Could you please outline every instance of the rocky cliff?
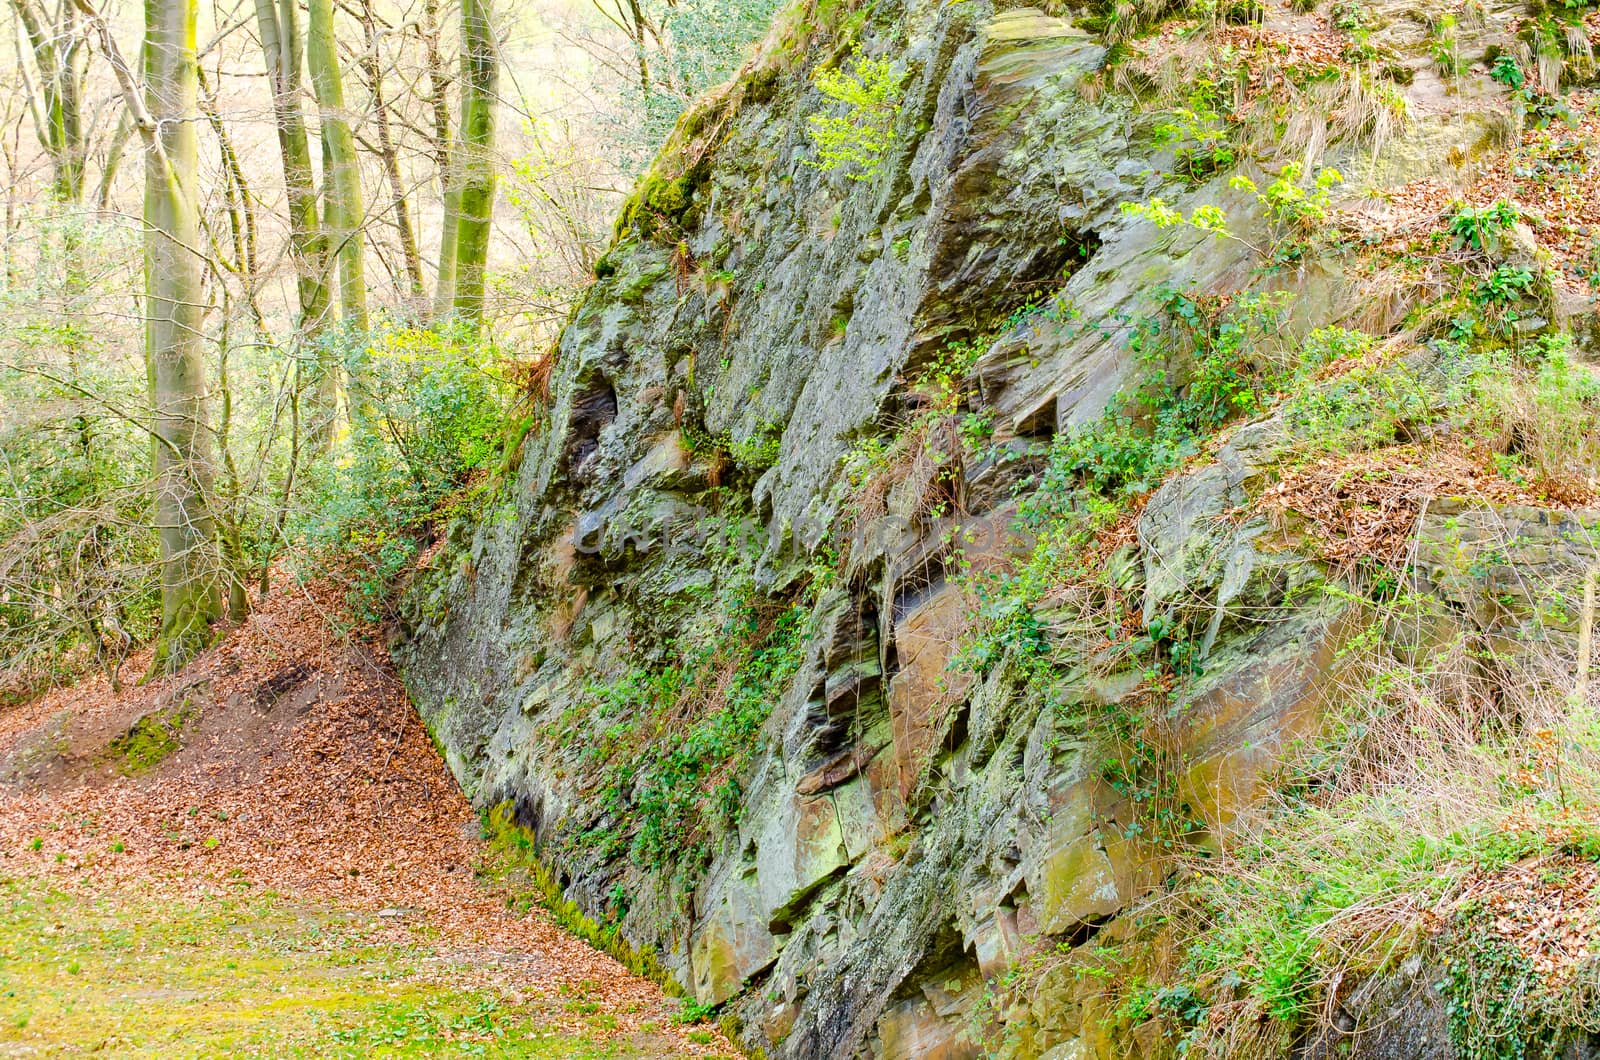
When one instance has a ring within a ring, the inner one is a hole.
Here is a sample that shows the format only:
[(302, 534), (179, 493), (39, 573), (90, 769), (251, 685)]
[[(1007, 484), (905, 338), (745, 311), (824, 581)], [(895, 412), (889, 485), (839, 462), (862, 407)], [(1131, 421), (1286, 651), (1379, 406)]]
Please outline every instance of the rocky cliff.
[[(806, 0), (787, 10), (742, 75), (689, 114), (626, 207), (592, 289), (558, 342), (548, 394), (531, 396), (488, 506), (455, 526), (409, 592), (398, 658), (413, 696), (462, 785), (480, 806), (509, 806), (574, 900), (661, 960), (699, 1003), (736, 1017), (746, 1044), (780, 1057), (1164, 1056), (1193, 1047), (1219, 1055), (1449, 1056), (1468, 1044), (1443, 967), (1455, 913), (1372, 936), (1410, 941), (1341, 969), (1278, 992), (1265, 960), (1216, 976), (1193, 941), (1227, 914), (1188, 883), (1274, 828), (1287, 798), (1301, 808), (1361, 769), (1371, 705), (1451, 651), (1525, 687), (1589, 649), (1594, 389), (1583, 361), (1592, 329), (1592, 97), (1594, 18), (1584, 9), (1151, 3), (1050, 11), (990, 3)], [(869, 156), (831, 167), (818, 151), (816, 115), (887, 128)], [(823, 92), (816, 75), (887, 62), (887, 90), (862, 105)], [(1582, 1007), (1525, 1021), (1549, 1048), (1584, 1048)], [(1468, 702), (1457, 686), (1406, 703)]]

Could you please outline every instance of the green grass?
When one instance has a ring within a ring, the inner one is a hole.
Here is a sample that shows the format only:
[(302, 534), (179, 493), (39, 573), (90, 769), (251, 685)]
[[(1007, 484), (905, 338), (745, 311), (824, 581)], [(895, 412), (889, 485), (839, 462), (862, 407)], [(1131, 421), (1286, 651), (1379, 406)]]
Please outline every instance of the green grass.
[(542, 1003), (510, 1000), (495, 989), (452, 985), (483, 978), (461, 975), (467, 968), (443, 958), (424, 941), (398, 941), (367, 918), (265, 894), (184, 901), (153, 895), (74, 895), (31, 880), (0, 878), (0, 1054), (202, 1057), (220, 1056), (321, 1057), (416, 1056), (610, 1058), (669, 1055), (613, 1033), (617, 1021), (601, 1010), (588, 1017), (555, 999)]

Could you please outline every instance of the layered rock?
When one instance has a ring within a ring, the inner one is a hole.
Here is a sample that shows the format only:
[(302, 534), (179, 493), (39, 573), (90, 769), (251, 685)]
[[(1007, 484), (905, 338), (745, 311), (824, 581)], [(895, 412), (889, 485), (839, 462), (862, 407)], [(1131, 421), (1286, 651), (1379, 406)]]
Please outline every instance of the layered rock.
[[(1174, 162), (1143, 110), (1106, 75), (1107, 44), (1067, 18), (975, 0), (940, 6), (886, 1), (855, 13), (790, 10), (748, 71), (686, 119), (627, 210), (596, 284), (560, 340), (550, 401), (488, 513), (453, 528), (447, 550), (412, 590), (400, 661), (413, 696), (465, 789), (483, 806), (511, 801), (576, 900), (653, 949), (700, 1002), (738, 1014), (748, 1042), (784, 1058), (980, 1056), (984, 1039), (1018, 1056), (1157, 1056), (1161, 1043), (1112, 1037), (1096, 998), (1059, 969), (1037, 985), (1031, 1004), (985, 1009), (985, 985), (1042, 945), (1085, 945), (1160, 881), (1163, 868), (1125, 785), (1114, 781), (1083, 717), (1128, 709), (1144, 694), (1143, 665), (1103, 652), (1093, 606), (1071, 596), (1036, 617), (1054, 660), (1043, 677), (1007, 655), (975, 667), (957, 658), (972, 621), (971, 568), (1001, 569), (1031, 546), (1015, 509), (1051, 436), (1098, 417), (1136, 368), (1129, 335), (1174, 289), (1227, 295), (1254, 282), (1260, 263), (1248, 241), (1154, 226), (1119, 207), (1160, 194), (1179, 207), (1222, 202), (1251, 237), (1247, 197), (1218, 178), (1192, 189), (1166, 176)], [(1197, 631), (1204, 669), (1165, 735), (1185, 811), (1220, 830), (1257, 797), (1283, 748), (1314, 733), (1353, 616), (1340, 596), (1306, 591), (1334, 574), (1258, 516), (1239, 518), (1287, 428), (1272, 420), (1248, 426), (1154, 494), (1110, 567), (1147, 627), (1158, 619)], [(631, 670), (670, 668), (689, 645), (715, 641), (731, 591), (808, 603), (807, 633), (792, 676), (770, 688), (769, 713), (737, 779), (738, 809), (708, 859), (658, 872), (629, 857), (627, 809), (600, 797), (593, 753), (620, 718), (600, 704), (595, 688)], [(991, 418), (990, 458), (915, 460), (875, 507), (849, 488), (850, 455), (927, 405), (912, 383), (951, 345), (981, 341), (963, 389), (967, 410)], [(869, 180), (814, 167), (806, 120), (826, 106), (811, 77), (859, 43), (906, 73), (893, 146)], [(1383, 157), (1405, 157), (1404, 179), (1450, 176), (1480, 136), (1460, 112), (1502, 106), (1471, 95), (1419, 114)], [(1298, 265), (1270, 282), (1296, 289), (1293, 328), (1325, 324), (1350, 304), (1332, 263)], [(1469, 612), (1484, 595), (1475, 576), (1440, 568), (1430, 586)], [(1511, 516), (1536, 537), (1561, 530), (1521, 510)], [(1443, 508), (1426, 513), (1424, 542), (1442, 533)], [(1044, 294), (1060, 313), (1015, 313)], [(1437, 81), (1420, 75), (1410, 90), (1430, 100)]]

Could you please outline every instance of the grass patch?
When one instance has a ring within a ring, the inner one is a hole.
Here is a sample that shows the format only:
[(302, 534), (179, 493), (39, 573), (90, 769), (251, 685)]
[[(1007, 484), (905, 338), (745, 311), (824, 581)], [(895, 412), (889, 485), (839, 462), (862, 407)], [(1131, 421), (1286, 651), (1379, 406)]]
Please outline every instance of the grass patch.
[(450, 1056), (604, 1058), (646, 1055), (601, 1027), (577, 1032), (555, 1029), (559, 1020), (533, 1004), (510, 1001), (495, 990), (454, 988), (463, 968), (443, 963), (430, 947), (384, 939), (365, 918), (268, 895), (228, 896), (181, 902), (151, 894), (87, 896), (62, 892), (36, 880), (0, 878), (0, 1047), (51, 1055), (198, 1057), (253, 1055), (280, 1057)]

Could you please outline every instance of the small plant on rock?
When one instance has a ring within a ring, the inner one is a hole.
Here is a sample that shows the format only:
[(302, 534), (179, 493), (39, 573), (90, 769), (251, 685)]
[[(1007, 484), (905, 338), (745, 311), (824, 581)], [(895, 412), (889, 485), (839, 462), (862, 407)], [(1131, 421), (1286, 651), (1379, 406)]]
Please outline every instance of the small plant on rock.
[(1321, 169), (1310, 183), (1303, 182), (1303, 167), (1297, 163), (1289, 163), (1283, 167), (1276, 179), (1263, 190), (1247, 175), (1236, 175), (1230, 182), (1232, 187), (1250, 193), (1265, 210), (1272, 232), (1271, 258), (1298, 258), (1304, 250), (1305, 242), (1328, 219), (1328, 208), (1332, 189), (1343, 182), (1342, 173), (1331, 167)]
[(1197, 183), (1211, 174), (1232, 166), (1236, 158), (1235, 150), (1230, 142), (1220, 114), (1197, 98), (1192, 107), (1180, 107), (1173, 111), (1170, 119), (1155, 126), (1155, 136), (1157, 143), (1175, 143), (1175, 161), (1180, 173), (1192, 183)]
[(1449, 222), (1448, 230), (1458, 247), (1469, 248), (1478, 251), (1486, 251), (1494, 242), (1500, 233), (1510, 230), (1520, 219), (1520, 214), (1514, 204), (1501, 200), (1484, 207), (1458, 205)]
[(893, 141), (893, 126), (901, 108), (900, 95), (905, 73), (897, 71), (890, 60), (866, 58), (858, 47), (853, 53), (853, 74), (837, 68), (820, 70), (815, 78), (819, 91), (829, 100), (845, 104), (849, 110), (842, 115), (816, 114), (809, 118), (809, 133), (818, 150), (818, 161), (806, 163), (825, 172), (843, 168), (851, 179), (868, 180), (876, 176), (883, 156)]

